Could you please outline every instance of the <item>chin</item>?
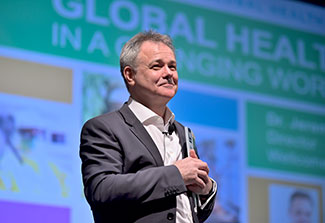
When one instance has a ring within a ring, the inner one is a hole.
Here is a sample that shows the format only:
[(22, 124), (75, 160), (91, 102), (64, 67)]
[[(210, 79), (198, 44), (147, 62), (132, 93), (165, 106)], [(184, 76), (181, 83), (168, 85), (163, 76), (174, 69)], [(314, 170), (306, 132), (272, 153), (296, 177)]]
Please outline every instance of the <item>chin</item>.
[(156, 98), (157, 103), (159, 101), (163, 103), (167, 103), (173, 98), (175, 94), (158, 94)]
[(163, 92), (161, 95), (161, 96), (166, 97), (171, 99), (172, 98), (176, 95), (176, 91), (171, 91), (169, 92)]

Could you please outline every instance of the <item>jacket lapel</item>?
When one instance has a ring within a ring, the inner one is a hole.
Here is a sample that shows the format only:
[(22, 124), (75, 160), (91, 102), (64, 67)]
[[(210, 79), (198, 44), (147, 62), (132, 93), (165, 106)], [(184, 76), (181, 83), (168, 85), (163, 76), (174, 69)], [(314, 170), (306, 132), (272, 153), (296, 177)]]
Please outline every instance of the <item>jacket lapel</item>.
[(130, 126), (130, 130), (148, 150), (153, 157), (155, 161), (157, 166), (164, 166), (163, 161), (158, 149), (150, 136), (146, 130), (143, 126), (141, 122), (140, 122), (129, 108), (126, 103), (125, 103), (119, 111), (122, 116), (123, 117), (125, 122)]
[[(133, 113), (129, 108), (126, 103), (125, 103), (119, 111), (119, 112), (122, 116), (123, 117), (125, 122), (130, 126), (130, 130), (139, 140), (146, 147), (153, 157), (158, 167), (159, 166), (164, 166), (163, 161), (158, 149), (150, 136), (142, 124), (136, 117)], [(181, 145), (183, 158), (187, 158), (187, 150), (186, 146), (184, 126), (176, 121), (174, 123), (176, 128), (176, 132), (178, 135), (180, 142)], [(194, 213), (193, 196), (191, 192), (188, 192), (192, 213)], [(199, 221), (196, 215), (195, 216), (194, 214), (193, 219), (195, 223), (199, 222)]]

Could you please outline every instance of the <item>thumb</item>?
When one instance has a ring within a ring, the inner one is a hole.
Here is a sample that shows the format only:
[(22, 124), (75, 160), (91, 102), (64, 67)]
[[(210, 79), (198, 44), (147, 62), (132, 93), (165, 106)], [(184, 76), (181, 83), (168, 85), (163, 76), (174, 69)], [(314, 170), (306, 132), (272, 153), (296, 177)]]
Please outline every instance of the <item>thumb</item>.
[(190, 157), (198, 159), (198, 158), (194, 149), (191, 149), (190, 152)]

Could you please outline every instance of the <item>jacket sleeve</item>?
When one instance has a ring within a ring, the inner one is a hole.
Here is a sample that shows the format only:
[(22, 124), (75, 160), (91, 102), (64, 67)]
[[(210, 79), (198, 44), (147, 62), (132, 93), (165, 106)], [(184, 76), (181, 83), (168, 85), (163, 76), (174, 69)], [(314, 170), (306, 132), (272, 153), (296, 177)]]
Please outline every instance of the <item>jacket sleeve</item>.
[[(144, 203), (164, 198), (170, 196), (175, 196), (186, 191), (186, 188), (182, 179), (181, 175), (176, 166), (157, 166), (150, 160), (150, 156), (146, 156), (136, 152), (139, 142), (134, 143), (134, 148), (123, 148), (123, 140), (133, 140), (126, 134), (124, 138), (114, 133), (113, 129), (119, 126), (108, 126), (106, 122), (101, 118), (94, 118), (85, 123), (81, 132), (80, 155), (82, 162), (82, 171), (85, 195), (90, 205), (99, 204), (109, 205), (126, 204), (127, 201), (129, 204)], [(130, 165), (140, 165), (136, 167), (129, 168)], [(130, 153), (133, 149), (135, 153)]]
[[(217, 186), (215, 181), (213, 180), (213, 193), (210, 197), (210, 195), (207, 195), (208, 200), (202, 205), (204, 207), (199, 207), (198, 210), (198, 216), (199, 222), (204, 222), (210, 215), (214, 207), (217, 190)], [(200, 196), (204, 196), (206, 195), (202, 195)]]

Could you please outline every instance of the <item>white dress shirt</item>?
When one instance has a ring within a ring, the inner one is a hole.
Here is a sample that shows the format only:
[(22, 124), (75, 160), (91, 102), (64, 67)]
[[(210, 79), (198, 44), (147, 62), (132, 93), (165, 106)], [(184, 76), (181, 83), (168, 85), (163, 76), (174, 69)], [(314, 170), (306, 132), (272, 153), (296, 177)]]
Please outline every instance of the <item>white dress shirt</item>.
[[(168, 165), (172, 165), (178, 160), (182, 159), (182, 155), (181, 146), (179, 142), (179, 137), (174, 130), (170, 136), (168, 133), (168, 129), (169, 125), (173, 123), (175, 116), (168, 107), (166, 111), (164, 119), (145, 106), (130, 97), (128, 101), (128, 105), (131, 110), (142, 124), (149, 134), (153, 140), (159, 151), (165, 166)], [(181, 194), (176, 196), (177, 205), (176, 208), (176, 223), (193, 223), (192, 214), (189, 200), (187, 194)], [(203, 205), (199, 205), (202, 209), (208, 202), (209, 198)], [(164, 120), (167, 120), (165, 125)]]

